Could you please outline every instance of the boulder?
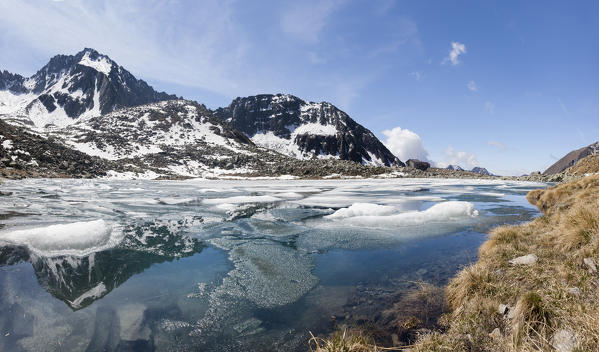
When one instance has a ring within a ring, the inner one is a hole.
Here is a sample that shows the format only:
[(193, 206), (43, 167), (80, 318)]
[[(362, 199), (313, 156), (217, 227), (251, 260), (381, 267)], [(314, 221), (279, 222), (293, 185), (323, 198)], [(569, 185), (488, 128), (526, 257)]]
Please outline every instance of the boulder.
[(509, 261), (510, 264), (515, 265), (531, 265), (536, 264), (537, 260), (538, 262), (538, 257), (534, 254), (529, 254), (527, 255), (515, 258)]
[(553, 337), (552, 344), (556, 351), (561, 352), (569, 352), (573, 351), (576, 346), (576, 339), (574, 335), (570, 330), (562, 329), (557, 331)]
[(406, 165), (407, 167), (424, 171), (430, 168), (430, 163), (418, 160), (419, 159), (410, 159), (406, 161)]
[(598, 271), (597, 270), (594, 260), (591, 258), (585, 258), (583, 259), (584, 263), (588, 266), (588, 269), (590, 273), (594, 273)]

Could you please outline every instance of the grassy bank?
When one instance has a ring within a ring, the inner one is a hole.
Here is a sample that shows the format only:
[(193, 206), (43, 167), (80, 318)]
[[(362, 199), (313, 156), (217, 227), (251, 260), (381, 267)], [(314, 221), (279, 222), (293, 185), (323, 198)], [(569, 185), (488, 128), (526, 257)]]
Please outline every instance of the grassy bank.
[[(596, 268), (599, 263), (599, 174), (545, 189), (530, 192), (526, 198), (543, 212), (542, 216), (524, 225), (499, 227), (493, 230), (488, 241), (481, 246), (478, 261), (460, 272), (446, 288), (445, 295), (450, 312), (439, 319), (444, 328), (436, 332), (423, 334), (409, 350), (416, 351), (591, 351), (599, 347), (599, 275)], [(321, 342), (317, 351), (379, 351), (384, 350), (371, 344), (365, 348), (366, 339), (350, 334)], [(343, 343), (359, 340), (359, 348), (353, 349)]]

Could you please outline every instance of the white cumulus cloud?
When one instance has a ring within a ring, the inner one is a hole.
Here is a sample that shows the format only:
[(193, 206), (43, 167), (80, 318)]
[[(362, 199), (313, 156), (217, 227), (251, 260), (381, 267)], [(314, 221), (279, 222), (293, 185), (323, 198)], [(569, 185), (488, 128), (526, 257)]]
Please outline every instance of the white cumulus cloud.
[(445, 151), (445, 161), (437, 164), (437, 166), (442, 167), (449, 165), (458, 165), (467, 170), (469, 170), (474, 167), (478, 166), (478, 161), (476, 155), (473, 153), (455, 150), (453, 147), (449, 146)]
[(396, 127), (390, 130), (384, 130), (383, 133), (387, 138), (384, 144), (389, 150), (401, 160), (405, 161), (409, 159), (418, 159), (424, 161), (428, 161), (428, 152), (424, 147), (423, 143), (419, 135), (407, 129), (403, 129), (400, 127)]
[(467, 88), (471, 91), (475, 92), (478, 91), (478, 87), (475, 81), (472, 80), (467, 83)]
[(466, 53), (466, 45), (458, 42), (452, 42), (451, 45), (452, 49), (450, 50), (449, 55), (443, 60), (443, 64), (444, 63), (450, 62), (452, 65), (456, 65), (460, 63), (459, 58), (459, 56)]

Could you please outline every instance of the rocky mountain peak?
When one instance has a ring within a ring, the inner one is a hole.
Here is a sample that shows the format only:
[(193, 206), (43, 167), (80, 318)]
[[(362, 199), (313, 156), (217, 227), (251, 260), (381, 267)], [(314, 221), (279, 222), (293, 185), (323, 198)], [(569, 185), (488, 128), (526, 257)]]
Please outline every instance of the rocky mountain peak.
[(39, 128), (48, 125), (65, 126), (71, 124), (80, 117), (100, 116), (120, 108), (136, 106), (159, 101), (177, 99), (176, 96), (156, 91), (145, 82), (137, 79), (129, 72), (108, 57), (91, 48), (86, 48), (74, 55), (57, 55), (51, 58), (48, 63), (32, 76), (27, 78), (4, 71), (0, 77), (0, 90), (6, 90), (8, 94), (0, 95), (0, 115), (6, 118), (20, 119)]
[(368, 130), (349, 117), (347, 114), (328, 102), (310, 102), (289, 94), (262, 94), (235, 99), (228, 107), (217, 109), (215, 113), (234, 127), (247, 135), (256, 144), (299, 159), (334, 159), (349, 160), (372, 165), (394, 165), (403, 166), (404, 164), (398, 159)]

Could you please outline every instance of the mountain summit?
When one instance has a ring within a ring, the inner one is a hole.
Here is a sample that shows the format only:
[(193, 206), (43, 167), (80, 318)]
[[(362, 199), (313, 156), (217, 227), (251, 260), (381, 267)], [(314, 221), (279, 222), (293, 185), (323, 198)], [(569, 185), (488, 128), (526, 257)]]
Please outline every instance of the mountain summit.
[(297, 159), (337, 159), (353, 161), (368, 165), (389, 166), (405, 166), (402, 162), (389, 151), (376, 137), (373, 133), (352, 119), (347, 114), (328, 102), (308, 102), (289, 94), (264, 94), (235, 99), (228, 107), (217, 109), (215, 113), (234, 127), (247, 135), (256, 145), (277, 151)]
[(0, 114), (7, 118), (19, 119), (39, 127), (54, 125), (61, 127), (73, 123), (76, 119), (99, 116), (121, 108), (135, 106), (160, 101), (177, 99), (176, 95), (169, 95), (163, 92), (157, 92), (145, 82), (137, 79), (129, 72), (105, 55), (101, 54), (93, 49), (87, 48), (74, 55), (56, 55), (35, 74), (28, 78), (5, 71), (0, 72)]

